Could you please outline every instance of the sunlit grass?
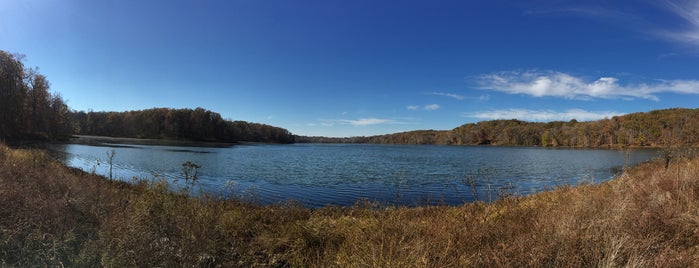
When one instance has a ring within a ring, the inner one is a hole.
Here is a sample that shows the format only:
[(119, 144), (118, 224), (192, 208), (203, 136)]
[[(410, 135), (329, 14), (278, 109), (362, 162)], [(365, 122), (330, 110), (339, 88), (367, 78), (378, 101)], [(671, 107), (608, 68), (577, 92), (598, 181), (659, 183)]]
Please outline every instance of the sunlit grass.
[(196, 198), (170, 191), (166, 181), (137, 181), (131, 184), (107, 179), (63, 166), (41, 151), (10, 149), (0, 144), (0, 266), (174, 267), (185, 266), (210, 267), (239, 267), (260, 266), (285, 267), (427, 267), (618, 266), (671, 266), (690, 267), (699, 265), (699, 201), (699, 158), (676, 158), (666, 170), (662, 160), (654, 161), (628, 170), (616, 179), (597, 185), (568, 186), (526, 197), (510, 196), (488, 204), (479, 202), (456, 206), (397, 207), (362, 201), (351, 207), (304, 208), (293, 203), (261, 206), (240, 200), (227, 200), (207, 195)]

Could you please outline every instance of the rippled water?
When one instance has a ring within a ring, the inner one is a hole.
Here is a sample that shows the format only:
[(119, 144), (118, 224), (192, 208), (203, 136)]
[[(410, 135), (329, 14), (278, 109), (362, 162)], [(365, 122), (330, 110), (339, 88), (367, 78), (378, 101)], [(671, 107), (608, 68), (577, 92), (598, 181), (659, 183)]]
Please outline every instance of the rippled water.
[(311, 207), (330, 205), (351, 205), (362, 199), (410, 205), (430, 203), (459, 204), (476, 200), (489, 201), (503, 194), (525, 195), (562, 185), (575, 185), (581, 182), (599, 182), (610, 179), (626, 165), (633, 165), (657, 156), (656, 150), (635, 150), (630, 153), (612, 150), (591, 150), (506, 147), (491, 147), (379, 145), (296, 144), (292, 145), (243, 145), (226, 148), (154, 146), (133, 145), (125, 146), (92, 146), (72, 144), (60, 144), (52, 147), (63, 159), (67, 165), (106, 175), (110, 174), (107, 154), (113, 149), (116, 154), (113, 162), (114, 178), (129, 180), (133, 177), (146, 178), (164, 178), (180, 186), (182, 181), (182, 163), (190, 161), (201, 165), (198, 185), (203, 191), (247, 197), (266, 204), (292, 199)]

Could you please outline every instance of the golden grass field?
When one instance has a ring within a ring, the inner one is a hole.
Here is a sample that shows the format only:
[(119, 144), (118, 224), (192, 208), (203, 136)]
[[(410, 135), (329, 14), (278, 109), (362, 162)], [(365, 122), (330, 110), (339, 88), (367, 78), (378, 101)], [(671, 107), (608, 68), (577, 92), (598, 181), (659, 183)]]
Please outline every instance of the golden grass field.
[(509, 196), (492, 203), (479, 202), (453, 206), (394, 207), (362, 201), (351, 207), (304, 208), (293, 204), (260, 206), (239, 200), (224, 200), (216, 196), (188, 197), (185, 193), (168, 191), (167, 183), (139, 181), (127, 184), (66, 167), (39, 150), (12, 149), (0, 144), (0, 267), (48, 266), (56, 267), (373, 267), (699, 267), (699, 157), (674, 157), (666, 170), (664, 160), (655, 160), (626, 170), (621, 176), (602, 184), (567, 186), (525, 197)]

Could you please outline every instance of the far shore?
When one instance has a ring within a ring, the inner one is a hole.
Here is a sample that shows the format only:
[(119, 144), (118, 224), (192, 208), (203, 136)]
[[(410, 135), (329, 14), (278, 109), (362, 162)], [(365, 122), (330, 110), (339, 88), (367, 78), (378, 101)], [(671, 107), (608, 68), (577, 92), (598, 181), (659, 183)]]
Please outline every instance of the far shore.
[[(139, 138), (116, 137), (84, 135), (73, 135), (66, 143), (89, 145), (95, 146), (134, 145), (178, 146), (189, 147), (200, 147), (223, 148), (231, 147), (235, 145), (243, 145), (268, 144), (257, 142), (223, 142), (201, 141), (181, 139), (177, 139), (165, 138), (161, 139)], [(608, 146), (586, 147), (560, 146), (533, 146), (535, 147), (559, 149), (609, 149), (614, 150), (637, 149), (657, 149), (663, 147), (655, 145), (637, 146), (622, 146), (606, 145)], [(491, 144), (486, 146), (502, 147), (502, 145)], [(447, 145), (450, 146), (465, 146), (463, 145)], [(504, 146), (507, 147), (521, 147), (519, 146)], [(480, 146), (478, 145), (469, 145), (472, 146)], [(362, 143), (354, 143), (357, 144), (364, 144)]]
[(188, 140), (166, 139), (155, 139), (133, 138), (98, 136), (80, 135), (75, 135), (69, 139), (69, 143), (89, 145), (94, 145), (98, 146), (114, 144), (146, 145), (169, 146), (200, 147), (211, 147), (222, 148), (234, 146), (241, 143), (229, 142), (216, 142), (200, 141)]

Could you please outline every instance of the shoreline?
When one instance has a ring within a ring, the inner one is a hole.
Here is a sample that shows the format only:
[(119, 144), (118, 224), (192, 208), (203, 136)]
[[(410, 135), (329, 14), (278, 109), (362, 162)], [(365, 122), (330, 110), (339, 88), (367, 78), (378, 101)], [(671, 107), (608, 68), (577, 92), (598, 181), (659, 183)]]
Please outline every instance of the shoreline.
[[(247, 142), (225, 142), (203, 141), (176, 139), (166, 139), (138, 138), (99, 136), (84, 135), (72, 135), (69, 139), (62, 141), (58, 141), (58, 143), (63, 143), (78, 144), (96, 146), (110, 146), (110, 144), (129, 145), (129, 144), (136, 145), (171, 146), (194, 147), (226, 148), (238, 145), (278, 144), (279, 143)], [(475, 147), (483, 146), (488, 147), (525, 147), (549, 149), (581, 149), (604, 150), (614, 150), (621, 151), (629, 149), (635, 150), (638, 149), (660, 149), (664, 148), (663, 146), (653, 145), (638, 146), (638, 145), (627, 146), (611, 145), (582, 147), (572, 146), (536, 146), (514, 145), (500, 145), (496, 144), (480, 145), (452, 144), (414, 144), (392, 143), (363, 143), (319, 142), (295, 142), (294, 144), (354, 144), (361, 145), (359, 144), (392, 145), (426, 145), (447, 146), (462, 147), (460, 146)], [(37, 143), (41, 143), (46, 141), (38, 141)]]
[(195, 147), (228, 148), (242, 143), (237, 142), (216, 142), (200, 141), (186, 140), (164, 139), (129, 138), (123, 137), (92, 136), (87, 135), (75, 135), (63, 143), (67, 143), (97, 146), (109, 146), (110, 144), (139, 145), (170, 146)]

